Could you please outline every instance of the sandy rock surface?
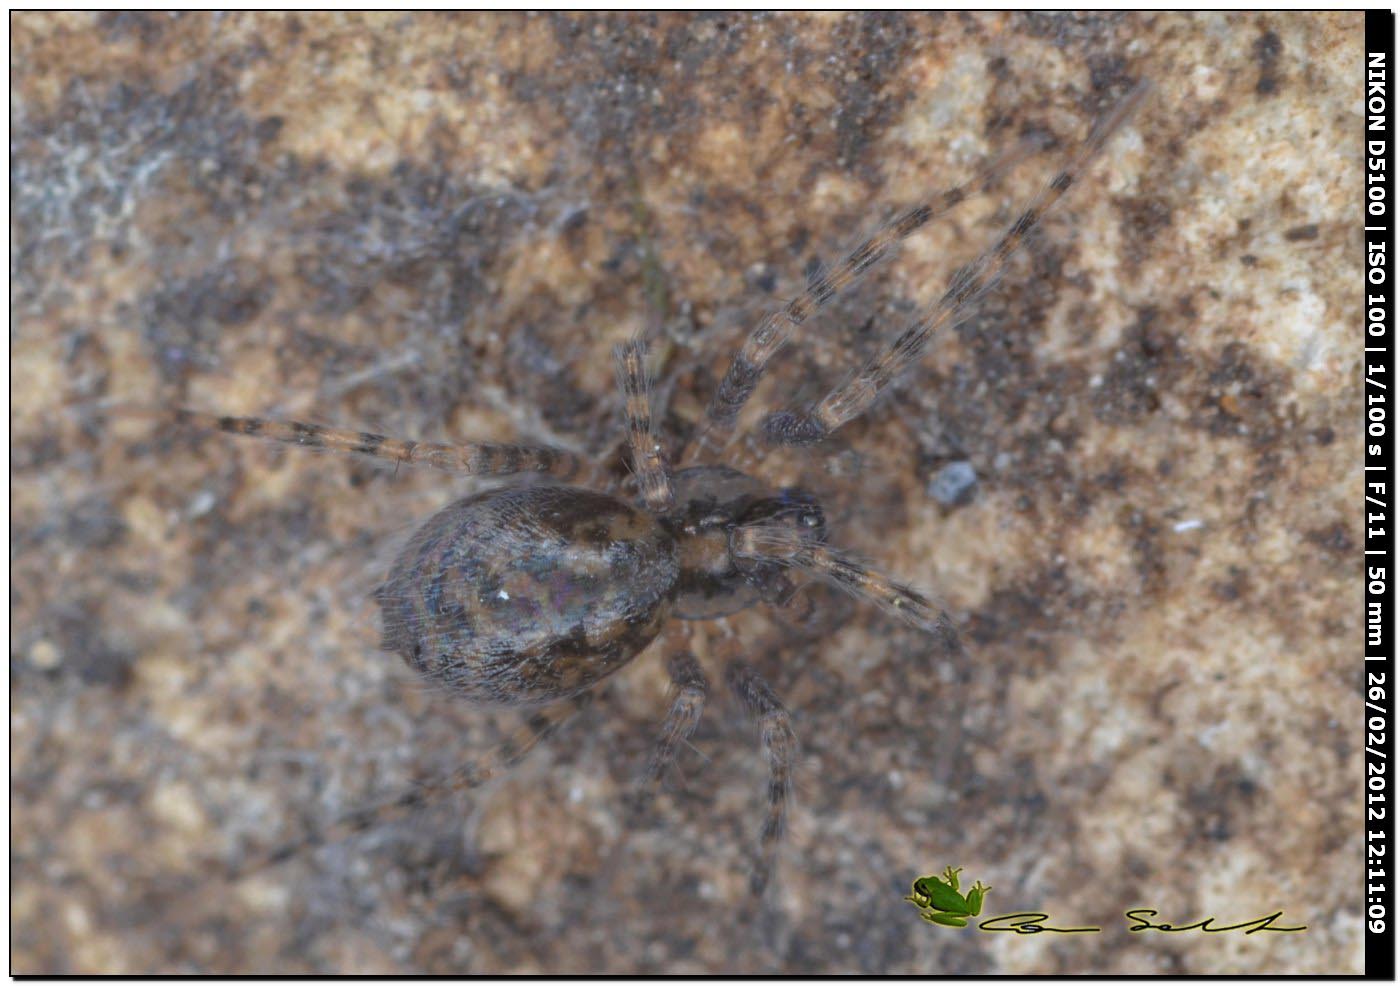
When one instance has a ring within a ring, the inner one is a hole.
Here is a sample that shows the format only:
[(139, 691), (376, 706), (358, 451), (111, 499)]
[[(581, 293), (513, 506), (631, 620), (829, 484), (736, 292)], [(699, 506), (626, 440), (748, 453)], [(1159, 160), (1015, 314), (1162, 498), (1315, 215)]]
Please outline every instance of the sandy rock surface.
[[(1360, 972), (1362, 955), (1357, 424), (1361, 15), (537, 16), (21, 14), (12, 17), (11, 970), (18, 972)], [(373, 590), (403, 535), (477, 482), (115, 418), (104, 400), (287, 416), (425, 439), (516, 437), (579, 449), (623, 475), (611, 346), (652, 326), (670, 435), (687, 433), (743, 332), (891, 213), (963, 180), (1026, 136), (1054, 145), (909, 242), (898, 258), (807, 325), (758, 396), (765, 407), (816, 396), (904, 324), (1015, 217), (1077, 139), (1140, 78), (1154, 92), (963, 327), (938, 339), (920, 369), (826, 449), (770, 455), (755, 472), (820, 494), (837, 542), (942, 595), (965, 635), (969, 661), (942, 661), (917, 632), (823, 588), (806, 615), (755, 610), (693, 634), (714, 686), (706, 717), (649, 819), (630, 821), (624, 803), (666, 706), (660, 644), (618, 674), (585, 717), (499, 782), (231, 884), (225, 867), (487, 750), (518, 718), (425, 690), (378, 643)], [(791, 708), (803, 752), (779, 881), (756, 909), (744, 892), (766, 784), (755, 729), (721, 685), (732, 652), (754, 663)], [(931, 926), (903, 898), (912, 880), (953, 864), (993, 887), (984, 914), (1033, 909), (1102, 934), (1022, 937)], [(1284, 914), (1305, 933), (1130, 935), (1121, 912), (1140, 905), (1178, 922)]]

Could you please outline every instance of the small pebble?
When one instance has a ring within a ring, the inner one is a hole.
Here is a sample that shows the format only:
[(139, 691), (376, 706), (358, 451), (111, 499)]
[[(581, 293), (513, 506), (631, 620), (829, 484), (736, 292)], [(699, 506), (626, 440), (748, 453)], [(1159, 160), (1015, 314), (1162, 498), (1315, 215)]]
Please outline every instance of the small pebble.
[(214, 493), (208, 490), (200, 490), (189, 503), (188, 513), (191, 518), (200, 517), (207, 513), (215, 506), (217, 499)]
[(61, 653), (53, 643), (47, 640), (40, 640), (31, 647), (29, 655), (30, 664), (42, 670), (51, 670), (59, 665), (62, 659)]
[(946, 506), (962, 505), (970, 501), (977, 483), (977, 476), (972, 464), (964, 460), (947, 464), (933, 476), (928, 485), (928, 494)]

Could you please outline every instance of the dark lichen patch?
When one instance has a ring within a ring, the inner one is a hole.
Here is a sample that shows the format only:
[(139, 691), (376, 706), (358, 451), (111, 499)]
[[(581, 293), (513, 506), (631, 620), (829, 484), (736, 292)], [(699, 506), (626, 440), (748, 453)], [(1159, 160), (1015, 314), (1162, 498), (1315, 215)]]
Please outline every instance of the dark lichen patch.
[(393, 287), (413, 294), (421, 308), (414, 316), (434, 325), (457, 326), (489, 296), (504, 253), (540, 208), (528, 191), (504, 191), (466, 181), (441, 168), (401, 160), (384, 175), (345, 175), (340, 205), (320, 213), (315, 220), (315, 241), (306, 243), (298, 259), (298, 275), (314, 290), (311, 305), (328, 316), (344, 315), (369, 303), (380, 288)]
[[(796, 966), (821, 969), (823, 961), (801, 961), (804, 954), (820, 955), (832, 941), (849, 949), (845, 967), (865, 975), (877, 975), (887, 969), (889, 960), (908, 962), (915, 955), (915, 944), (905, 925), (908, 916), (899, 905), (903, 903), (898, 894), (890, 894), (858, 919), (840, 904), (839, 894), (830, 899), (813, 925), (798, 935), (789, 947)], [(880, 872), (897, 867), (898, 861), (887, 858), (873, 846), (861, 847)], [(861, 888), (854, 885), (847, 887), (849, 893), (859, 893)]]
[(1239, 342), (1226, 343), (1215, 357), (1206, 360), (1199, 373), (1190, 422), (1194, 427), (1205, 429), (1215, 436), (1241, 438), (1263, 455), (1271, 453), (1289, 430), (1287, 411), (1278, 404), (1277, 395), (1286, 392), (1287, 386), (1284, 373), (1265, 364), (1246, 344)]
[(149, 47), (159, 43), (166, 34), (170, 19), (169, 15), (144, 11), (110, 11), (99, 14), (97, 25), (108, 43), (118, 42), (134, 37), (143, 45)]
[(1256, 801), (1261, 795), (1259, 784), (1240, 764), (1223, 764), (1216, 767), (1207, 779), (1177, 777), (1177, 767), (1169, 768), (1165, 780), (1171, 788), (1184, 789), (1183, 807), (1192, 836), (1199, 841), (1224, 842), (1242, 836), (1241, 823), (1247, 825)]
[(121, 543), (128, 531), (128, 526), (116, 510), (108, 497), (102, 494), (93, 494), (83, 498), (70, 506), (64, 521), (63, 537), (66, 542), (79, 549), (101, 550), (113, 547)]
[(1275, 95), (1279, 90), (1281, 83), (1278, 64), (1283, 50), (1283, 44), (1278, 34), (1272, 30), (1265, 30), (1253, 43), (1253, 55), (1260, 71), (1255, 86), (1255, 93), (1262, 98)]
[(293, 572), (305, 546), (325, 537), (326, 520), (309, 501), (306, 495), (290, 497), (274, 506), (251, 510), (235, 519), (220, 511), (211, 511), (193, 524), (186, 535), (197, 548), (188, 582), (179, 589), (188, 605), (231, 588), (242, 596), (250, 572)]
[(1120, 54), (1100, 54), (1089, 57), (1090, 88), (1097, 96), (1110, 95), (1117, 96), (1128, 91), (1140, 81), (1140, 70), (1132, 60)]
[(56, 602), (47, 612), (41, 626), (45, 633), (53, 638), (63, 657), (59, 672), (75, 676), (86, 687), (121, 689), (128, 684), (138, 655), (131, 647), (112, 638), (108, 631), (107, 621), (110, 611), (104, 600), (90, 596)]
[(1228, 569), (1225, 577), (1212, 581), (1209, 587), (1213, 597), (1225, 603), (1248, 602), (1252, 594), (1252, 580), (1248, 571), (1240, 566), (1231, 565)]
[(599, 407), (598, 399), (576, 383), (573, 363), (561, 358), (552, 346), (543, 344), (543, 334), (534, 322), (528, 322), (521, 325), (508, 344), (507, 354), (512, 371), (507, 384), (515, 393), (536, 393), (547, 386), (555, 398), (540, 410), (545, 420), (559, 433), (577, 432), (580, 422), (595, 420)]
[(1143, 593), (1158, 594), (1167, 589), (1167, 564), (1163, 539), (1165, 526), (1159, 519), (1136, 507), (1124, 506), (1120, 511), (1118, 521), (1131, 546), (1139, 579), (1139, 588)]
[[(608, 165), (604, 173), (617, 183), (620, 169), (638, 168), (644, 184), (648, 182), (647, 157), (635, 142), (639, 134), (666, 136), (672, 157), (683, 157), (697, 134), (690, 123), (702, 106), (717, 97), (735, 110), (754, 91), (739, 86), (717, 67), (734, 59), (765, 31), (761, 21), (747, 15), (716, 16), (688, 19), (669, 14), (651, 14), (639, 21), (630, 15), (609, 15), (597, 18), (555, 13), (547, 24), (561, 55), (576, 72), (516, 70), (506, 78), (512, 93), (523, 104), (544, 99), (559, 107), (569, 138)], [(687, 85), (677, 90), (670, 74), (677, 69)], [(716, 92), (710, 87), (719, 85), (734, 87)], [(653, 93), (665, 93), (667, 98), (651, 99)]]
[(240, 262), (226, 262), (187, 278), (173, 278), (163, 282), (137, 305), (144, 339), (165, 375), (171, 381), (181, 380), (191, 367), (209, 359), (209, 354), (217, 352), (217, 343), (229, 328), (249, 323), (259, 315), (272, 299), (272, 285), (264, 273)]
[(1113, 12), (1061, 12), (1051, 13), (1031, 12), (1020, 15), (1024, 29), (1029, 35), (1051, 40), (1057, 48), (1084, 52), (1087, 57), (1103, 57), (1102, 52), (1117, 50), (1117, 35), (1125, 21), (1124, 15)]
[(1117, 200), (1115, 204), (1121, 216), (1120, 225), (1126, 259), (1131, 263), (1140, 263), (1152, 256), (1160, 249), (1160, 238), (1164, 230), (1170, 227), (1172, 222), (1172, 205), (1162, 196), (1142, 196), (1134, 198)]
[(1338, 559), (1350, 559), (1355, 549), (1354, 533), (1352, 527), (1342, 521), (1337, 521), (1331, 524), (1310, 529), (1304, 534), (1308, 542), (1324, 550)]
[(824, 72), (838, 97), (836, 121), (837, 164), (844, 167), (852, 166), (867, 156), (869, 147), (900, 115), (903, 108), (914, 96), (911, 91), (883, 85), (884, 80), (898, 77), (923, 38), (920, 24), (895, 12), (886, 12), (866, 17), (839, 19), (831, 37), (831, 51), (844, 54), (830, 63)]
[[(1062, 564), (1052, 564), (1033, 571), (1025, 578), (998, 587), (970, 619), (966, 634), (974, 643), (989, 649), (993, 643), (1012, 643), (1011, 649), (1030, 659), (1021, 649), (1030, 646), (1039, 649), (1041, 661), (1047, 661), (1052, 653), (1046, 638), (1064, 631), (1072, 614), (1080, 611), (1090, 593), (1086, 587), (1076, 581), (1070, 568)], [(1033, 664), (1022, 669), (1028, 674)]]
[(1099, 387), (1094, 391), (1093, 402), (1095, 416), (1106, 423), (1124, 426), (1131, 425), (1160, 410), (1162, 394), (1175, 386), (1188, 369), (1178, 338), (1170, 328), (1175, 319), (1153, 307), (1141, 311), (1136, 322), (1124, 331), (1122, 342), (1113, 355)]
[(123, 256), (129, 250), (141, 208), (154, 198), (157, 209), (182, 218), (174, 228), (158, 230), (174, 253), (182, 254), (191, 238), (242, 213), (276, 181), (276, 167), (264, 159), (262, 130), (234, 102), (232, 80), (214, 68), (167, 92), (149, 78), (137, 77), (119, 81), (71, 79), (54, 112), (32, 116), (21, 112), (14, 121), (13, 141), (21, 150), (11, 175), (13, 216), (17, 234), (15, 260), (20, 298), (43, 296), (101, 254), (95, 248), (104, 247), (108, 256)]

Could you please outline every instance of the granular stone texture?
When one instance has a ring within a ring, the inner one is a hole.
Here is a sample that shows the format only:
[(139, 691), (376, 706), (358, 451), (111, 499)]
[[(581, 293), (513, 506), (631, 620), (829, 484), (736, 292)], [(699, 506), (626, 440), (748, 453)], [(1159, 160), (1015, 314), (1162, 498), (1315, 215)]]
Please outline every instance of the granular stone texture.
[[(1358, 360), (1352, 320), (1360, 281), (1361, 14), (525, 15), (26, 13), (12, 16), (11, 970), (17, 973), (407, 972), (1358, 973), (1362, 956)], [(757, 396), (764, 408), (813, 398), (900, 329), (1043, 187), (1063, 153), (1140, 78), (1153, 92), (964, 325), (936, 340), (917, 373), (827, 446), (771, 455), (754, 471), (820, 495), (836, 542), (942, 595), (968, 643), (968, 661), (948, 663), (914, 630), (824, 588), (786, 612), (750, 610), (692, 639), (714, 685), (706, 717), (651, 815), (633, 822), (624, 805), (666, 708), (660, 643), (612, 679), (591, 710), (502, 780), (232, 883), (229, 866), (479, 755), (518, 720), (430, 690), (379, 648), (373, 592), (411, 528), (479, 482), (169, 428), (109, 411), (116, 402), (293, 417), (411, 437), (545, 441), (586, 453), (624, 477), (611, 347), (650, 327), (668, 436), (688, 433), (741, 334), (895, 210), (968, 178), (1027, 137), (1047, 147), (907, 244), (898, 257), (803, 328)], [(763, 812), (764, 769), (755, 729), (720, 684), (730, 653), (752, 661), (790, 706), (803, 748), (777, 884), (758, 906), (746, 898), (746, 870)], [(1001, 935), (928, 925), (904, 898), (913, 879), (954, 865), (992, 887), (983, 914), (1044, 910), (1057, 926), (1101, 926), (1099, 935)], [(1128, 933), (1124, 910), (1151, 906), (1172, 922), (1249, 920), (1282, 909), (1299, 934)], [(975, 497), (939, 501), (929, 483), (956, 461), (976, 475)]]

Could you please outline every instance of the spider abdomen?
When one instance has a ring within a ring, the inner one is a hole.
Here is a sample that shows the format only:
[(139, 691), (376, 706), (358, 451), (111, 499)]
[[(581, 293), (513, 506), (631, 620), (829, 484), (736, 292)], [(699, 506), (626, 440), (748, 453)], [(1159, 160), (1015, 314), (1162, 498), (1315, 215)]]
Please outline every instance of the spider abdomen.
[(611, 495), (559, 485), (496, 489), (454, 502), (427, 521), (404, 547), (377, 596), (384, 617), (384, 649), (400, 654), (415, 670), (472, 700), (516, 705), (549, 702), (584, 691), (631, 660), (652, 641), (669, 615), (679, 572), (676, 541), (654, 517)]

